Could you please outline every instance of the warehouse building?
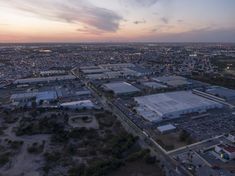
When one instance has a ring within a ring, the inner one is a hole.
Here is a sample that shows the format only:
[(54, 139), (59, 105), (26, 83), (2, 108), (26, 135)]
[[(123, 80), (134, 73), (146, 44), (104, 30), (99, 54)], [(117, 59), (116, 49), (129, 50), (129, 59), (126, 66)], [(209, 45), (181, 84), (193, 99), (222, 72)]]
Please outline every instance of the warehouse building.
[(215, 147), (215, 152), (221, 156), (221, 158), (228, 160), (232, 160), (235, 159), (235, 147), (233, 146), (221, 144), (220, 144), (216, 146)]
[(80, 101), (76, 101), (63, 103), (59, 106), (61, 107), (71, 109), (91, 109), (95, 108), (95, 106), (91, 100), (84, 100)]
[(118, 95), (133, 94), (139, 92), (140, 90), (132, 85), (126, 82), (114, 82), (112, 83), (108, 83), (103, 85), (103, 88), (107, 91), (111, 91), (115, 94)]
[(10, 100), (13, 102), (23, 103), (27, 103), (32, 101), (36, 101), (34, 102), (39, 103), (41, 101), (52, 101), (57, 99), (58, 97), (56, 91), (45, 91), (41, 92), (28, 92), (24, 93), (14, 94), (10, 97)]
[(216, 86), (212, 86), (212, 87), (206, 90), (206, 93), (216, 96), (217, 96), (224, 99), (228, 101), (232, 101), (235, 100), (235, 90), (230, 89), (223, 87)]
[(177, 118), (184, 114), (190, 114), (188, 113), (198, 112), (200, 113), (205, 112), (209, 109), (217, 108), (221, 108), (224, 106), (221, 104), (213, 101), (199, 96), (194, 94), (190, 91), (176, 91), (178, 92), (162, 93), (139, 97), (135, 97), (135, 101), (137, 102), (138, 106), (136, 107), (136, 111), (142, 116), (146, 119), (153, 122), (158, 121), (160, 121), (166, 119), (170, 119)]
[(76, 79), (76, 77), (72, 75), (61, 75), (63, 76), (59, 76), (45, 77), (31, 78), (19, 79), (14, 81), (14, 84), (32, 84), (43, 83), (47, 82), (60, 81), (72, 80)]
[(131, 63), (119, 63), (117, 64), (105, 64), (96, 66), (84, 67), (80, 67), (80, 71), (83, 73), (86, 78), (93, 80), (110, 79), (124, 77), (136, 77), (149, 75), (155, 72), (152, 71), (144, 68)]
[(151, 81), (153, 82), (149, 81), (151, 82), (143, 82), (142, 84), (147, 87), (149, 88), (156, 89), (160, 89), (167, 88), (167, 86), (156, 82)]
[(153, 80), (158, 82), (163, 83), (170, 86), (175, 87), (187, 85), (193, 84), (186, 79), (186, 78), (179, 76), (163, 76), (161, 77), (152, 78)]
[(162, 134), (164, 134), (172, 132), (176, 130), (176, 127), (175, 126), (171, 124), (166, 124), (168, 125), (164, 125), (157, 127), (157, 130)]

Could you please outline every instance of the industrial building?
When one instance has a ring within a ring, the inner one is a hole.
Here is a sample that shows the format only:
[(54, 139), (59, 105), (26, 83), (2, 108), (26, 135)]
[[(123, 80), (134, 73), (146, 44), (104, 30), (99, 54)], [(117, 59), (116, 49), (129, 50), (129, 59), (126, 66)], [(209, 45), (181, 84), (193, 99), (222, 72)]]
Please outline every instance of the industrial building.
[(71, 80), (76, 79), (76, 77), (72, 75), (61, 75), (63, 76), (59, 76), (45, 77), (29, 78), (15, 80), (14, 83), (15, 84), (31, 84), (42, 83), (46, 82), (61, 81)]
[(115, 94), (117, 95), (130, 94), (136, 93), (140, 91), (139, 89), (130, 84), (126, 82), (115, 82), (111, 83), (108, 83), (103, 85), (103, 88), (107, 91), (111, 91)]
[(135, 109), (142, 116), (146, 119), (153, 122), (156, 121), (160, 121), (166, 119), (171, 119), (180, 117), (181, 115), (190, 113), (197, 112), (201, 113), (206, 111), (209, 109), (217, 108), (221, 108), (224, 106), (221, 104), (213, 101), (199, 96), (194, 94), (190, 91), (179, 91), (175, 92), (163, 93), (139, 97), (134, 98), (138, 105)]
[(61, 104), (60, 107), (71, 109), (91, 109), (95, 108), (95, 106), (91, 100), (84, 100), (80, 101), (76, 101), (64, 103)]
[(185, 78), (180, 76), (163, 76), (161, 77), (152, 78), (153, 80), (158, 82), (163, 83), (170, 86), (175, 87), (187, 85), (189, 85), (192, 83), (190, 82)]
[(171, 124), (166, 124), (168, 125), (164, 125), (157, 127), (157, 130), (162, 134), (164, 134), (172, 132), (176, 130), (176, 127), (175, 126)]
[(131, 77), (129, 76), (136, 77), (143, 76), (152, 74), (154, 72), (131, 63), (120, 63), (118, 64), (105, 64), (96, 66), (84, 67), (80, 67), (80, 70), (86, 78), (93, 80), (110, 79), (124, 77)]
[(10, 97), (10, 99), (12, 102), (27, 103), (31, 101), (36, 101), (34, 102), (39, 103), (41, 101), (52, 101), (57, 99), (58, 97), (56, 91), (44, 91), (42, 92), (28, 92), (24, 93), (14, 94)]
[(62, 75), (66, 74), (66, 71), (64, 70), (49, 70), (47, 71), (40, 71), (40, 74), (42, 77), (47, 76)]
[(217, 96), (224, 99), (228, 101), (232, 101), (235, 100), (235, 90), (230, 89), (223, 87), (217, 86), (214, 86), (210, 87), (210, 88), (206, 90), (206, 93), (216, 96)]
[(233, 143), (235, 143), (235, 131), (233, 132), (232, 132), (229, 134), (228, 135), (227, 139)]
[(160, 89), (167, 88), (167, 86), (156, 82), (150, 81), (152, 82), (143, 82), (142, 84), (147, 87), (149, 88), (156, 89)]
[(233, 146), (220, 144), (220, 145), (215, 146), (215, 152), (221, 156), (221, 158), (228, 160), (232, 160), (235, 159), (235, 147)]

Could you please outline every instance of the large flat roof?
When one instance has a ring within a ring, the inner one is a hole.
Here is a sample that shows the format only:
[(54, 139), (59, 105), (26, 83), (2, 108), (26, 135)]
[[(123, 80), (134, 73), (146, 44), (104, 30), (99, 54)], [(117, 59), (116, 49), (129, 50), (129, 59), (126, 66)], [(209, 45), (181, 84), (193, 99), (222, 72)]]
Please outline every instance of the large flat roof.
[(82, 100), (80, 101), (75, 101), (62, 103), (60, 106), (67, 107), (77, 106), (86, 107), (94, 107), (94, 105), (92, 101), (90, 100)]
[(153, 81), (149, 82), (144, 82), (143, 85), (144, 85), (151, 88), (158, 89), (163, 88), (167, 88), (167, 86)]
[(61, 75), (63, 76), (59, 76), (43, 77), (31, 78), (19, 79), (14, 81), (14, 84), (22, 84), (31, 83), (46, 82), (54, 81), (69, 80), (75, 79), (77, 78), (73, 75)]
[(25, 99), (34, 98), (35, 96), (36, 100), (37, 101), (44, 100), (57, 99), (57, 93), (54, 91), (45, 91), (41, 92), (30, 92), (22, 93), (14, 94), (9, 98), (12, 100), (16, 100)]
[(162, 133), (167, 131), (174, 130), (177, 128), (171, 124), (166, 124), (168, 125), (163, 125), (156, 128)]
[(139, 92), (140, 90), (132, 85), (126, 82), (112, 82), (114, 83), (110, 83), (104, 84), (104, 88), (109, 89), (107, 90), (111, 90), (116, 94), (121, 94), (130, 93)]
[(159, 82), (164, 83), (170, 86), (174, 86), (175, 87), (184, 85), (191, 84), (191, 82), (189, 82), (186, 78), (179, 76), (164, 76), (160, 77), (152, 78), (154, 80)]
[(206, 90), (206, 92), (213, 95), (218, 96), (222, 98), (224, 98), (228, 100), (230, 100), (235, 99), (235, 90), (222, 87), (216, 86), (215, 86), (211, 87), (212, 88)]
[[(185, 114), (193, 112), (204, 111), (208, 109), (214, 108), (217, 107), (222, 107), (222, 105), (218, 103), (208, 99), (199, 96), (194, 94), (190, 91), (178, 91), (176, 92), (162, 93), (139, 97), (135, 97), (135, 101), (139, 104), (138, 108), (141, 112), (141, 115), (150, 114), (152, 114), (148, 112), (156, 113), (156, 119), (160, 120), (159, 119), (159, 117), (164, 118), (162, 117), (172, 118), (180, 116), (181, 114)], [(143, 108), (146, 112), (141, 111)], [(152, 115), (150, 120), (153, 121)]]

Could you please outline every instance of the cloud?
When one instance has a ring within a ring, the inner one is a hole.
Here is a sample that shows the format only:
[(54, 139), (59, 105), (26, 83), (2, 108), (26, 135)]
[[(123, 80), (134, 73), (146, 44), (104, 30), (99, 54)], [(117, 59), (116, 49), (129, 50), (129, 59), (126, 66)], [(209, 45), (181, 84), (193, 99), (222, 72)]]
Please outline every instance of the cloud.
[(157, 0), (134, 0), (136, 4), (138, 4), (142, 6), (149, 7), (157, 3), (159, 1)]
[(160, 42), (235, 42), (235, 28), (216, 28), (208, 26), (209, 27), (205, 27), (197, 29), (196, 29), (189, 31), (178, 33), (168, 33), (164, 34), (158, 33), (152, 34), (148, 36), (145, 36), (142, 38), (137, 39), (141, 41)]
[(144, 20), (138, 20), (133, 22), (133, 23), (137, 25), (139, 24), (143, 24), (147, 22)]
[(184, 21), (180, 19), (178, 19), (177, 22), (179, 23), (183, 23)]
[(90, 28), (86, 26), (85, 27), (76, 29), (76, 31), (80, 33), (80, 34), (84, 34), (97, 35), (101, 35), (105, 32), (97, 29), (91, 28)]
[(120, 22), (123, 18), (113, 11), (104, 8), (98, 7), (92, 4), (86, 0), (33, 0), (2, 0), (7, 4), (17, 9), (37, 15), (50, 20), (71, 23), (79, 23), (90, 26), (103, 31), (110, 32), (114, 32), (118, 30)]
[(133, 8), (133, 6), (140, 7), (150, 7), (156, 4), (159, 0), (119, 0), (119, 1), (122, 5), (126, 5), (130, 6), (130, 4)]
[(168, 24), (169, 23), (169, 19), (166, 17), (162, 17), (161, 20), (163, 23)]
[(173, 25), (165, 24), (163, 25), (159, 25), (154, 28), (150, 30), (150, 33), (163, 32), (168, 31), (168, 30), (173, 28), (176, 26)]

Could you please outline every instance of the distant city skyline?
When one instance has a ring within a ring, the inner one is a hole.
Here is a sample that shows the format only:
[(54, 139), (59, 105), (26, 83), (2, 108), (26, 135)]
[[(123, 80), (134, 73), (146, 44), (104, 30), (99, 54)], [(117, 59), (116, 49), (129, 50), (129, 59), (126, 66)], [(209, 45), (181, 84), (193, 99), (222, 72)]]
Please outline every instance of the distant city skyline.
[(0, 43), (9, 42), (235, 42), (235, 0), (0, 0)]

